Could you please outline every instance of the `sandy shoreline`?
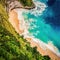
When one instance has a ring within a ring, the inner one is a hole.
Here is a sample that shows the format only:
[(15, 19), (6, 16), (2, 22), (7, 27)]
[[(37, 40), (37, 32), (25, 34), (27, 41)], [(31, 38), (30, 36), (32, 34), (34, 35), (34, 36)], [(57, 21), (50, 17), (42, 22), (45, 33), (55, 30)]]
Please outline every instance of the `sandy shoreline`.
[[(17, 12), (15, 10), (13, 10), (9, 12), (9, 21), (15, 29), (17, 32), (17, 33), (22, 34), (24, 32), (24, 29), (26, 29), (26, 27), (23, 27), (24, 25), (21, 27), (22, 21), (19, 21)], [(49, 55), (52, 58), (52, 60), (59, 60), (60, 59), (60, 57), (59, 57), (51, 51), (48, 49), (43, 50), (39, 45), (39, 44), (33, 41), (31, 38), (26, 38), (27, 41), (30, 42), (31, 46), (33, 47), (36, 46), (38, 51), (43, 55)], [(21, 16), (20, 18), (22, 18)], [(24, 22), (25, 25), (25, 22)], [(23, 27), (23, 28), (22, 27)], [(22, 28), (22, 29), (21, 29)], [(26, 31), (26, 30), (25, 30)]]

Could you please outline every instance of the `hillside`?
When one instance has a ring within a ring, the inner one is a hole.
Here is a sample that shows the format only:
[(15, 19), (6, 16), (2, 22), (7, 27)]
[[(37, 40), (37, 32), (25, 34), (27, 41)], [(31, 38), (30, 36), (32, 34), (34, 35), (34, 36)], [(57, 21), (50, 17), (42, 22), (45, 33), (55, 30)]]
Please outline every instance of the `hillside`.
[[(4, 7), (3, 6), (5, 5), (3, 1), (5, 0), (2, 1), (2, 0), (0, 2), (0, 60), (52, 60), (47, 56), (42, 56), (36, 49), (36, 47), (32, 48), (31, 46), (30, 48), (30, 43), (26, 41), (27, 40), (22, 37), (24, 36), (21, 36), (18, 34), (17, 33), (11, 24), (9, 23), (8, 18), (9, 18), (7, 12), (6, 12)], [(1, 4), (1, 2), (2, 2), (2, 3)]]

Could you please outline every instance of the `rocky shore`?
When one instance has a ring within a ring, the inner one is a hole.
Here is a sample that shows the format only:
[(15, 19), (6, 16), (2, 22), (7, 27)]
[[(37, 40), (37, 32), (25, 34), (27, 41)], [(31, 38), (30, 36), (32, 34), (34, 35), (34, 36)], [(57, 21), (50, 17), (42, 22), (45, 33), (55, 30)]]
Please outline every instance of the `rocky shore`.
[(33, 2), (33, 6), (28, 7), (30, 6), (23, 6), (23, 4), (20, 4), (22, 3), (17, 0), (7, 0), (7, 6), (6, 11), (8, 12), (14, 9), (19, 8), (26, 9), (30, 9), (28, 10), (35, 8), (35, 4)]

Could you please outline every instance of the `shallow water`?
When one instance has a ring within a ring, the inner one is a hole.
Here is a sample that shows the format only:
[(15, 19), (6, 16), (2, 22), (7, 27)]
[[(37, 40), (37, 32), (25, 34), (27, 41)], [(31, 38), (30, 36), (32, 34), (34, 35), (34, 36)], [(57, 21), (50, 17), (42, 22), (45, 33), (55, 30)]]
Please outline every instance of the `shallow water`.
[[(34, 0), (35, 4), (36, 4), (36, 8), (28, 11), (29, 12), (23, 12), (23, 15), (26, 22), (28, 22), (29, 26), (29, 30), (28, 28), (29, 33), (35, 37), (35, 38), (39, 39), (45, 43), (48, 44), (49, 42), (54, 45), (56, 48), (57, 46), (58, 51), (60, 51), (60, 41), (59, 43), (60, 39), (60, 1), (58, 0), (56, 0), (53, 4), (51, 1), (52, 5), (50, 5), (52, 6), (48, 5), (48, 0)], [(49, 4), (50, 4), (50, 3), (49, 2)], [(51, 43), (51, 42), (52, 42), (53, 43)]]

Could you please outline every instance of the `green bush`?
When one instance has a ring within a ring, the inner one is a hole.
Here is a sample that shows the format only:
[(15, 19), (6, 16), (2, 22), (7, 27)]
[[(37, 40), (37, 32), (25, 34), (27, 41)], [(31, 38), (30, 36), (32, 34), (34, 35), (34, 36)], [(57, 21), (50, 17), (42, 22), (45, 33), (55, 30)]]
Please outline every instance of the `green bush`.
[(18, 0), (25, 6), (29, 6), (29, 7), (33, 6), (33, 4), (32, 0)]

